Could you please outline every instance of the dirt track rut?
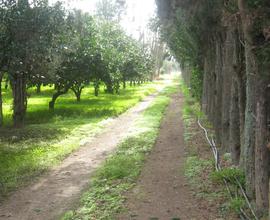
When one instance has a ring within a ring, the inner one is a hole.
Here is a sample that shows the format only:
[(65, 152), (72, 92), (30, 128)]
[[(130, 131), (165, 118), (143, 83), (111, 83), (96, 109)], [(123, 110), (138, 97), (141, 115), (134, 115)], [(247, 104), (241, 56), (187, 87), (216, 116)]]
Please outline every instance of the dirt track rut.
[(192, 194), (191, 188), (188, 184), (184, 175), (185, 153), (185, 147), (183, 133), (183, 121), (181, 117), (181, 113), (183, 104), (183, 97), (180, 93), (173, 97), (162, 122), (159, 136), (153, 149), (146, 162), (143, 170), (133, 190), (127, 194), (127, 200), (125, 205), (128, 211), (117, 218), (121, 220), (204, 220), (217, 219), (213, 213), (209, 213), (204, 204), (199, 203)]

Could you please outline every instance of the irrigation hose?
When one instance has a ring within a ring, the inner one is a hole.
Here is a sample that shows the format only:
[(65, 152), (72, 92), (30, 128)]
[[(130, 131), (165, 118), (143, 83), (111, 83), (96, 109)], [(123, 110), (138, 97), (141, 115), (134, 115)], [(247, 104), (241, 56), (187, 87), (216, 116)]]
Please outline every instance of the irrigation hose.
[[(206, 139), (209, 144), (213, 154), (215, 161), (215, 167), (216, 171), (222, 171), (219, 158), (219, 153), (216, 146), (215, 142), (213, 138), (209, 139), (208, 132), (206, 128), (202, 126), (199, 119), (198, 118), (197, 123), (199, 126), (204, 132)], [(252, 214), (255, 219), (255, 220), (259, 220), (254, 211), (249, 200), (243, 187), (239, 181), (235, 176), (234, 178), (236, 182), (239, 187), (242, 194), (245, 199), (245, 201)], [(226, 188), (231, 199), (233, 199), (233, 195), (230, 189), (227, 181), (226, 178), (223, 178), (223, 181)], [(240, 215), (241, 219), (245, 219), (250, 220), (250, 219), (246, 213), (241, 207), (240, 210), (241, 214)]]

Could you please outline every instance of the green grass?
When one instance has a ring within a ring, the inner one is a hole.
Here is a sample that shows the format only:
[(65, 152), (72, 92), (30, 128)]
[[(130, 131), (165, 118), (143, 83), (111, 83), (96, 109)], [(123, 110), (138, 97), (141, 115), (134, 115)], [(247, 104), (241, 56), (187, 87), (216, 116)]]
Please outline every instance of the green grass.
[(109, 158), (96, 172), (92, 180), (88, 191), (82, 196), (80, 207), (75, 210), (67, 212), (62, 219), (65, 220), (86, 220), (90, 219), (105, 220), (112, 220), (120, 212), (124, 211), (123, 207), (123, 203), (125, 199), (124, 193), (132, 187), (140, 173), (146, 156), (150, 151), (154, 144), (158, 134), (160, 123), (170, 99), (167, 97), (171, 94), (177, 91), (177, 85), (168, 87), (159, 95), (155, 101), (142, 115), (136, 122), (136, 125), (133, 129), (131, 135), (124, 140), (118, 147), (116, 153)]
[(212, 161), (206, 160), (201, 159), (195, 156), (192, 156), (187, 158), (185, 166), (185, 175), (191, 182), (196, 184), (201, 180), (200, 177), (201, 173), (206, 169), (212, 168), (213, 166), (213, 165)]
[[(181, 90), (185, 97), (185, 100), (182, 111), (184, 123), (184, 135), (187, 151), (187, 155), (184, 172), (189, 184), (191, 187), (195, 196), (208, 202), (210, 207), (216, 207), (219, 216), (226, 219), (236, 219), (231, 210), (237, 210), (242, 203), (242, 200), (237, 200), (227, 203), (229, 199), (226, 189), (222, 187), (223, 182), (222, 177), (225, 176), (230, 178), (235, 175), (240, 175), (237, 169), (227, 170), (224, 172), (215, 172), (214, 165), (214, 161), (208, 143), (203, 144), (202, 142), (205, 138), (202, 131), (197, 124), (197, 119), (199, 119), (209, 132), (209, 135), (214, 136), (211, 125), (207, 119), (206, 115), (201, 112), (199, 103), (190, 95), (190, 92), (186, 85), (181, 80)], [(207, 151), (203, 152), (205, 147), (207, 147)], [(226, 160), (230, 160), (230, 158), (226, 158)]]
[(185, 98), (183, 109), (182, 115), (183, 113), (183, 119), (189, 121), (187, 120), (193, 117), (200, 118), (200, 119), (205, 117), (205, 116), (201, 110), (200, 104), (199, 103), (195, 98), (191, 96), (189, 88), (184, 84), (183, 80), (181, 80), (180, 83), (181, 92), (182, 92)]
[(21, 129), (15, 129), (10, 126), (11, 122), (11, 105), (12, 101), (10, 91), (3, 91), (4, 105), (5, 127), (0, 129), (0, 200), (12, 190), (17, 187), (26, 183), (30, 180), (58, 163), (65, 157), (80, 146), (86, 139), (101, 131), (107, 119), (119, 115), (151, 93), (155, 92), (158, 87), (162, 86), (163, 82), (156, 82), (146, 84), (141, 86), (129, 87), (125, 90), (121, 90), (120, 95), (111, 95), (101, 92), (100, 97), (94, 97), (92, 88), (87, 88), (83, 90), (82, 101), (78, 103), (75, 99), (74, 93), (69, 93), (59, 98), (54, 112), (48, 111), (48, 103), (53, 92), (52, 88), (46, 87), (42, 88), (42, 92), (39, 96), (32, 90), (29, 91), (30, 97), (28, 101), (28, 106), (26, 120), (27, 127)]

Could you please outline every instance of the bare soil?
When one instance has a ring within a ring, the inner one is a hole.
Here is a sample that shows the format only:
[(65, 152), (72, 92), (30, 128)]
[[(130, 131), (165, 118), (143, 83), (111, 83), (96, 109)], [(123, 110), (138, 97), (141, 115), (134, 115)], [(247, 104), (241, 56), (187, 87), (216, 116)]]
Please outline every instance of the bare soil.
[(112, 153), (119, 143), (127, 136), (135, 121), (140, 115), (151, 103), (155, 97), (155, 95), (151, 95), (134, 107), (122, 115), (110, 121), (102, 133), (93, 138), (92, 140), (86, 143), (78, 150), (64, 160), (61, 165), (53, 169), (30, 185), (15, 192), (5, 201), (0, 205), (0, 220), (54, 220), (59, 218), (66, 211), (71, 209), (79, 203), (79, 199), (90, 181), (90, 177), (94, 170), (106, 159), (108, 155)]
[(209, 220), (218, 219), (217, 211), (212, 209), (206, 201), (197, 198), (191, 188), (188, 184), (184, 174), (185, 155), (186, 153), (183, 134), (183, 121), (181, 117), (181, 110), (183, 102), (183, 96), (180, 94), (174, 96), (171, 103), (168, 108), (160, 129), (160, 133), (153, 150), (147, 160), (135, 187), (126, 195), (127, 199), (125, 205), (128, 211), (117, 218), (120, 220), (170, 220), (172, 219), (177, 220)]
[[(183, 121), (181, 117), (181, 111), (183, 102), (183, 98), (181, 94), (174, 95), (165, 115), (164, 119), (161, 125), (159, 136), (153, 149), (147, 159), (144, 167), (135, 187), (126, 194), (127, 199), (125, 205), (127, 211), (117, 218), (120, 220), (209, 220), (220, 219), (217, 213), (217, 206), (210, 204), (205, 200), (196, 196), (196, 191), (190, 187), (184, 175), (184, 168), (187, 151), (185, 147), (184, 138)], [(110, 121), (106, 126), (103, 132), (87, 142), (78, 150), (64, 160), (62, 164), (48, 172), (47, 174), (36, 180), (30, 185), (15, 192), (5, 201), (0, 205), (0, 220), (53, 220), (57, 219), (68, 210), (74, 209), (79, 202), (80, 197), (89, 184), (91, 175), (95, 170), (116, 148), (118, 144), (128, 135), (136, 120), (140, 115), (151, 103), (154, 99), (156, 95), (152, 95), (122, 115)], [(199, 154), (203, 157), (209, 153), (207, 148), (198, 149)], [(197, 146), (205, 144), (202, 138), (193, 138)]]

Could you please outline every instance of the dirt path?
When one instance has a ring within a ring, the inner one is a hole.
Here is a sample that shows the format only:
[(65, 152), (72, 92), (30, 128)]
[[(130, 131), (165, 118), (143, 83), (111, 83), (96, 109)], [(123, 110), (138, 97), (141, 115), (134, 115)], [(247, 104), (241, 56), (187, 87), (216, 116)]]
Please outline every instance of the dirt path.
[(87, 186), (89, 182), (91, 174), (97, 166), (101, 164), (112, 151), (116, 148), (117, 144), (129, 134), (129, 130), (133, 125), (135, 121), (146, 108), (148, 107), (155, 97), (154, 95), (148, 97), (137, 105), (119, 117), (111, 121), (102, 133), (96, 136), (92, 141), (87, 143), (69, 157), (64, 160), (62, 164), (51, 171), (46, 175), (40, 178), (34, 183), (29, 186), (18, 191), (11, 195), (8, 200), (3, 203), (0, 207), (0, 220), (44, 220), (57, 219), (67, 210), (74, 208), (74, 204), (78, 203), (80, 197), (82, 193)]
[(126, 206), (129, 211), (118, 218), (121, 220), (173, 220), (193, 220), (214, 219), (205, 207), (194, 198), (184, 176), (184, 168), (185, 154), (183, 132), (183, 123), (181, 118), (182, 96), (180, 95), (176, 95), (169, 106), (164, 119), (162, 123), (160, 133), (154, 148), (152, 152), (149, 156), (136, 186), (127, 196)]

